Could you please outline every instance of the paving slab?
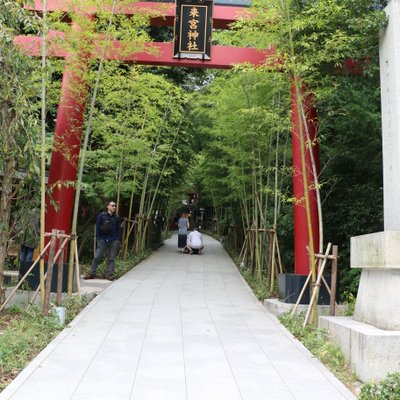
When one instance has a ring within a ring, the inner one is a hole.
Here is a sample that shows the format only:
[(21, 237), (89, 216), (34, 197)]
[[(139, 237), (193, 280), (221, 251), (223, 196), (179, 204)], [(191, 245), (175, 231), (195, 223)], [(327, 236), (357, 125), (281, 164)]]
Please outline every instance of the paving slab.
[(161, 248), (127, 274), (104, 289), (67, 328), (50, 343), (0, 395), (0, 400), (257, 400), (334, 400), (355, 399), (351, 392), (300, 344), (256, 298), (219, 242), (209, 237), (205, 236), (205, 252), (201, 255), (180, 255), (177, 251), (177, 239), (176, 234)]

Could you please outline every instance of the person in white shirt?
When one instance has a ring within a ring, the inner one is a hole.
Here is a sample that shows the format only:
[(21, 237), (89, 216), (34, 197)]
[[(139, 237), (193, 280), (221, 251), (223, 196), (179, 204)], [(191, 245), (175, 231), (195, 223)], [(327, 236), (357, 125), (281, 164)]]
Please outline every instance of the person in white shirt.
[(203, 240), (202, 235), (198, 230), (196, 226), (192, 232), (188, 235), (187, 244), (186, 246), (191, 254), (193, 254), (193, 250), (199, 251), (198, 252), (198, 254), (201, 254), (201, 252), (204, 248)]

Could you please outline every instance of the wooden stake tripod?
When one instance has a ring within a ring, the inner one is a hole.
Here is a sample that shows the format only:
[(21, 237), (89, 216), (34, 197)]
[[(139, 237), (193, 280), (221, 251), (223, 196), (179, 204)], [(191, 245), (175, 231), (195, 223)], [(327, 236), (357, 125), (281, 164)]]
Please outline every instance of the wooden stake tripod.
[(280, 250), (276, 228), (275, 226), (274, 228), (269, 230), (269, 250), (270, 248), (269, 255), (268, 266), (270, 285), (270, 292), (273, 292), (275, 280), (278, 278), (278, 275), (283, 273)]
[[(314, 301), (318, 300), (319, 289), (322, 281), (326, 288), (330, 296), (330, 315), (335, 316), (335, 307), (337, 306), (336, 299), (337, 273), (338, 246), (333, 246), (332, 255), (329, 254), (332, 246), (332, 244), (328, 243), (325, 254), (316, 254), (315, 256), (319, 263), (317, 279), (312, 289), (310, 301), (303, 324), (303, 329), (307, 324), (310, 316)], [(291, 312), (291, 317), (293, 317), (309, 283), (311, 278), (311, 271), (310, 271), (296, 303)], [(332, 264), (331, 286), (330, 288), (323, 275), (325, 267), (328, 260), (331, 260)]]
[[(265, 229), (259, 228), (257, 232), (268, 232), (269, 236), (269, 246), (268, 269), (268, 277), (270, 281), (272, 292), (274, 285), (274, 281), (277, 279), (278, 275), (283, 273), (283, 270), (279, 245), (278, 239), (277, 232), (275, 228), (271, 229)], [(251, 265), (251, 269), (253, 275), (254, 274), (255, 266), (255, 237), (256, 229), (252, 228), (246, 230), (245, 239), (241, 250), (239, 256), (240, 261), (247, 265), (248, 259), (250, 254)]]
[[(32, 264), (27, 271), (4, 302), (0, 307), (0, 312), (2, 311), (34, 268), (45, 255), (48, 249), (49, 251), (48, 266), (47, 272), (45, 275), (45, 287), (43, 307), (44, 316), (48, 314), (50, 302), (51, 283), (53, 272), (54, 264), (58, 263), (57, 286), (57, 294), (56, 301), (57, 305), (61, 305), (62, 295), (62, 277), (63, 263), (64, 259), (63, 254), (66, 247), (71, 238), (71, 235), (67, 235), (62, 231), (54, 230), (50, 233), (45, 233), (45, 237), (50, 237), (51, 239), (37, 258)], [(76, 259), (75, 264), (77, 291), (80, 292), (80, 283), (77, 241), (75, 239), (75, 255)], [(40, 290), (40, 284), (35, 292), (32, 301), (33, 302)], [(56, 253), (55, 249), (58, 239), (60, 242), (60, 246)]]

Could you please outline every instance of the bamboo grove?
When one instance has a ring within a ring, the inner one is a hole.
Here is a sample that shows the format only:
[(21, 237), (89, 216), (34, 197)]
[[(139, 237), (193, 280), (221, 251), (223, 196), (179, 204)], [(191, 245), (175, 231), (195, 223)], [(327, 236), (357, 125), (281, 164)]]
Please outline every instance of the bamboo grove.
[[(321, 0), (310, 2), (294, 0), (255, 0), (250, 10), (254, 17), (238, 22), (231, 32), (214, 32), (214, 43), (264, 48), (276, 46), (279, 69), (271, 64), (255, 69), (241, 65), (230, 71), (193, 71), (163, 68), (151, 68), (104, 61), (104, 51), (101, 60), (91, 61), (90, 73), (82, 77), (82, 83), (90, 88), (85, 119), (86, 133), (82, 147), (72, 234), (78, 234), (80, 255), (90, 259), (94, 217), (107, 198), (115, 198), (120, 212), (126, 219), (124, 245), (121, 256), (143, 252), (149, 244), (149, 237), (156, 213), (167, 221), (172, 219), (187, 191), (198, 191), (211, 231), (228, 241), (239, 255), (242, 248), (241, 260), (246, 263), (258, 280), (268, 279), (272, 291), (281, 254), (282, 267), (290, 271), (293, 265), (293, 213), (291, 151), (290, 81), (294, 78), (296, 90), (305, 85), (314, 96), (319, 115), (319, 143), (321, 150), (321, 172), (315, 185), (319, 194), (320, 218), (324, 231), (320, 236), (339, 245), (343, 261), (342, 289), (356, 290), (357, 280), (348, 270), (348, 237), (378, 230), (382, 220), (382, 196), (381, 192), (379, 84), (377, 62), (379, 30), (385, 23), (381, 2), (370, 0)], [(88, 1), (86, 5), (101, 8), (106, 2), (110, 9), (92, 20), (76, 15), (80, 28), (77, 32), (58, 13), (34, 15), (15, 2), (0, 0), (1, 44), (0, 64), (1, 104), (1, 134), (0, 287), (4, 290), (3, 273), (9, 241), (18, 241), (18, 226), (25, 225), (30, 209), (41, 208), (43, 223), (45, 189), (51, 197), (51, 188), (44, 189), (44, 174), (48, 168), (64, 61), (51, 59), (44, 50), (41, 62), (23, 56), (12, 43), (13, 36), (23, 33), (41, 33), (46, 44), (46, 32), (51, 29), (63, 30), (70, 40), (60, 43), (78, 56), (90, 51), (81, 43), (89, 43), (94, 31), (104, 36), (105, 43), (111, 37), (124, 41), (127, 52), (143, 50), (143, 43), (159, 35), (171, 38), (172, 31), (154, 32), (148, 26), (149, 16), (126, 17), (114, 15), (115, 1)], [(363, 60), (360, 74), (350, 74), (344, 67), (347, 59)]]

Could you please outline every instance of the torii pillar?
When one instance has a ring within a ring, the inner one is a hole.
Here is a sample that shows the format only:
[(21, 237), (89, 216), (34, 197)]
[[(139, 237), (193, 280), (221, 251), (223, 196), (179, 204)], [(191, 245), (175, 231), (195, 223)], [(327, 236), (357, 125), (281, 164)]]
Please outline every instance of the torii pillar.
[[(294, 215), (294, 233), (295, 275), (308, 275), (310, 268), (310, 258), (307, 249), (309, 246), (310, 241), (307, 223), (307, 216), (305, 204), (304, 179), (306, 180), (309, 198), (313, 238), (314, 250), (318, 253), (319, 235), (319, 228), (317, 200), (314, 182), (315, 182), (312, 165), (309, 146), (311, 145), (317, 173), (319, 173), (319, 147), (316, 140), (317, 134), (317, 111), (314, 104), (314, 99), (312, 95), (303, 92), (302, 102), (305, 115), (305, 121), (303, 121), (301, 113), (298, 109), (298, 102), (294, 85), (292, 82), (291, 91), (292, 125), (292, 148)], [(302, 124), (303, 139), (306, 165), (306, 176), (304, 177), (302, 171), (301, 146), (300, 134), (300, 124)], [(307, 140), (306, 129), (307, 129), (309, 137), (311, 143)]]
[(73, 208), (78, 165), (84, 116), (88, 91), (86, 76), (88, 69), (87, 59), (83, 58), (78, 59), (73, 55), (67, 55), (66, 64), (63, 75), (61, 95), (57, 114), (57, 118), (53, 144), (53, 149), (49, 174), (48, 185), (49, 193), (46, 198), (46, 211), (45, 228), (46, 232), (50, 232), (54, 229), (62, 230), (69, 234)]

